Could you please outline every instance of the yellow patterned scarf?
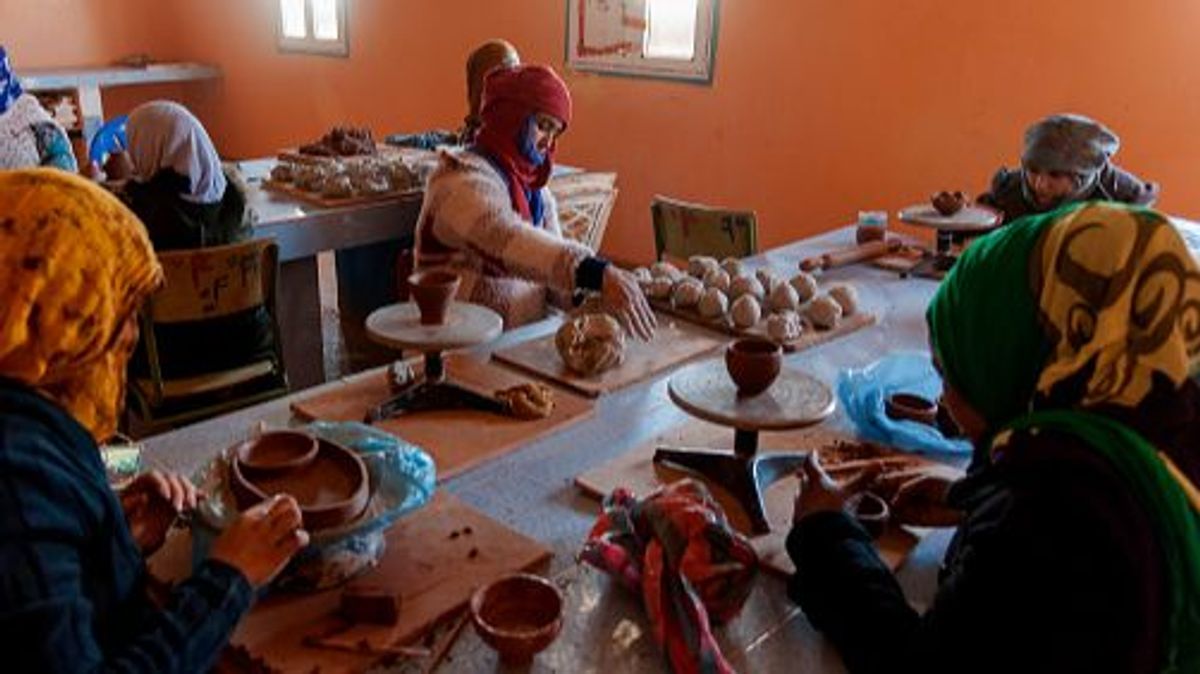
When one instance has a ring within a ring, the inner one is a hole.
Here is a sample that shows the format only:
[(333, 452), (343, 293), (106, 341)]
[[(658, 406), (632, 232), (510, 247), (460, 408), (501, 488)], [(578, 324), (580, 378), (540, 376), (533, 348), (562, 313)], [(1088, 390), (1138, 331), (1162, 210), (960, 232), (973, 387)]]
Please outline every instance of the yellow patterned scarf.
[(129, 353), (120, 343), (121, 334), (146, 297), (162, 284), (162, 273), (142, 223), (112, 195), (82, 178), (52, 169), (0, 172), (0, 299), (0, 375), (24, 382), (60, 404), (102, 443), (116, 431), (125, 382), (125, 368)]

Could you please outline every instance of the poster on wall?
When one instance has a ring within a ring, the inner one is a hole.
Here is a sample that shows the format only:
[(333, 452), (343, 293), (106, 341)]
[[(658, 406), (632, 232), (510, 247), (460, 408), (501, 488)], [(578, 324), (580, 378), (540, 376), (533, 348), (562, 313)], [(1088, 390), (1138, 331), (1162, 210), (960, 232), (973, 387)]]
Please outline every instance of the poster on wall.
[(566, 58), (568, 66), (577, 70), (609, 74), (676, 79), (698, 82), (711, 82), (715, 48), (717, 0), (567, 0)]

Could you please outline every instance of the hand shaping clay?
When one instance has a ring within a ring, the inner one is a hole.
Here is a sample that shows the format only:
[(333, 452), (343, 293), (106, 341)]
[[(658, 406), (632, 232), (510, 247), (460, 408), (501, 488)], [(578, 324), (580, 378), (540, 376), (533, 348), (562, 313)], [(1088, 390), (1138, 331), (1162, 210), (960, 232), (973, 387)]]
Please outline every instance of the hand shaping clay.
[(563, 361), (569, 369), (582, 375), (589, 376), (601, 373), (619, 365), (623, 360), (625, 348), (625, 332), (617, 321), (609, 315), (601, 313), (588, 313), (575, 316), (567, 320), (559, 329), (555, 338), (555, 345)]

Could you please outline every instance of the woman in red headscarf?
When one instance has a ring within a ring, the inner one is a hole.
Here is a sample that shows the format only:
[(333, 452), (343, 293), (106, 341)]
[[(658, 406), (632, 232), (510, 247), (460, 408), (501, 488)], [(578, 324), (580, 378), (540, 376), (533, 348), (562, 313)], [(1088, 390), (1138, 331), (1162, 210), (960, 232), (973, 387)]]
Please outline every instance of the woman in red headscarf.
[(549, 290), (569, 294), (586, 290), (600, 291), (605, 306), (633, 335), (649, 340), (656, 320), (632, 276), (599, 257), (587, 247), (562, 237), (554, 201), (546, 185), (551, 175), (557, 140), (571, 121), (572, 102), (565, 84), (551, 68), (537, 64), (492, 70), (485, 80), (481, 116), (482, 124), (473, 145), (459, 150), (443, 149), (439, 166), (430, 177), (417, 230), (416, 261), (417, 269), (444, 268), (462, 275), (459, 299), (488, 306), (500, 313), (509, 329), (544, 317)]

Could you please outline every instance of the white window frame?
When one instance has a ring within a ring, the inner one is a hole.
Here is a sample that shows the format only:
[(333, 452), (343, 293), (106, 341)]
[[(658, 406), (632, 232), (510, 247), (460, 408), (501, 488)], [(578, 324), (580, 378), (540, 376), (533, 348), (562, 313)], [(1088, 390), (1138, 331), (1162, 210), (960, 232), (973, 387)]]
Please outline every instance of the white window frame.
[[(577, 70), (602, 74), (678, 80), (707, 84), (712, 82), (714, 72), (719, 10), (719, 0), (698, 0), (698, 10), (693, 58), (689, 60), (644, 57), (643, 53), (646, 30), (635, 27), (628, 32), (625, 40), (602, 45), (587, 45), (581, 38), (581, 16), (586, 4), (595, 0), (566, 0), (567, 9), (566, 44), (566, 60), (569, 67)], [(627, 9), (645, 8), (647, 0), (606, 0), (611, 3), (624, 4)]]
[(284, 52), (313, 54), (344, 57), (349, 55), (348, 16), (348, 0), (336, 0), (336, 6), (339, 40), (323, 40), (315, 38), (313, 0), (304, 0), (305, 8), (305, 27), (306, 37), (300, 38), (284, 36), (282, 0), (275, 0), (277, 19), (276, 26), (278, 49)]

